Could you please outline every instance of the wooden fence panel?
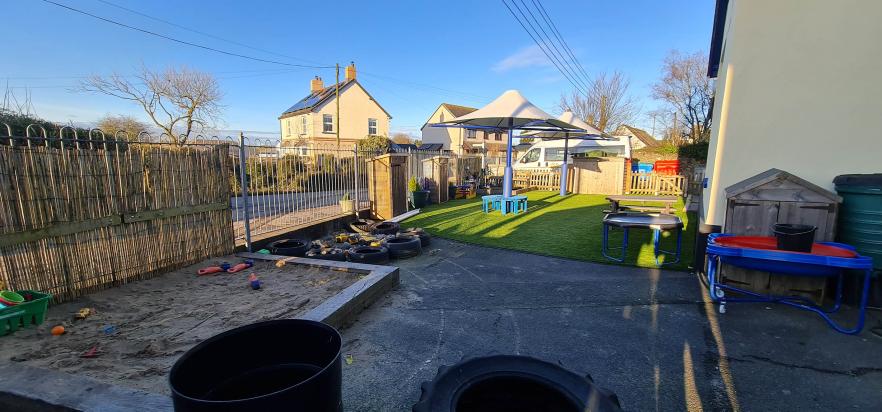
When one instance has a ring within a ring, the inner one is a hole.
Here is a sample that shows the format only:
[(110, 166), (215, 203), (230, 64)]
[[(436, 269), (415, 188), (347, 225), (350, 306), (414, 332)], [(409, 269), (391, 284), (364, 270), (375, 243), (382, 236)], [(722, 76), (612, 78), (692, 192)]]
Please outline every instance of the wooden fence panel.
[(654, 173), (631, 173), (630, 186), (628, 193), (636, 195), (664, 195), (683, 196), (686, 186), (686, 180), (684, 176), (676, 175), (662, 175)]
[(108, 150), (66, 147), (48, 147), (0, 146), (0, 282), (8, 289), (31, 289), (49, 292), (61, 301), (115, 285), (150, 277), (197, 262), (211, 256), (231, 253), (234, 245), (230, 213), (230, 191), (227, 171), (231, 168), (227, 145), (206, 146), (136, 145), (118, 145)]

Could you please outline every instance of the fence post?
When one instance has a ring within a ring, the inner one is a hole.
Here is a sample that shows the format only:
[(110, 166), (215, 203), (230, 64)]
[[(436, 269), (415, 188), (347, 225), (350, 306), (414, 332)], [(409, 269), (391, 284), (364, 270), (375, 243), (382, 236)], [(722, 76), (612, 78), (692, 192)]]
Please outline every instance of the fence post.
[(248, 185), (246, 169), (246, 151), (244, 139), (244, 133), (240, 131), (239, 140), (239, 153), (240, 175), (240, 183), (241, 193), (244, 210), (244, 216), (245, 238), (247, 250), (248, 252), (252, 252), (252, 248), (250, 224), (250, 206), (248, 190)]
[(357, 219), (358, 218), (360, 209), (359, 186), (359, 158), (358, 154), (359, 150), (356, 144), (354, 151), (354, 173), (355, 171), (354, 180), (354, 199), (355, 207), (353, 212)]

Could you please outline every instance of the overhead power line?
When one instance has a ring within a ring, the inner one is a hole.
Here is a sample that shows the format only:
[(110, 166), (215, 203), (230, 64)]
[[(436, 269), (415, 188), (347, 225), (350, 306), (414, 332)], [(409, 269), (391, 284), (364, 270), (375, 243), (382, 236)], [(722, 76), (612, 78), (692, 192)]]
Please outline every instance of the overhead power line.
[[(552, 57), (549, 50), (548, 50), (537, 40), (532, 31), (529, 30), (524, 23), (512, 9), (506, 1), (502, 0), (503, 3), (515, 19), (533, 40), (536, 45), (541, 49), (546, 56), (558, 70), (570, 83), (576, 90), (587, 97), (587, 93), (573, 80), (567, 71), (563, 69), (556, 59)], [(517, 8), (516, 3), (512, 0), (512, 4)], [(525, 15), (523, 20), (526, 20)]]
[(235, 57), (267, 63), (295, 67), (312, 68), (327, 69), (336, 67), (334, 66), (325, 66), (298, 64), (260, 58), (241, 54), (182, 40), (148, 30), (133, 26), (100, 16), (78, 9), (50, 0), (41, 0), (47, 3), (115, 25), (147, 34), (181, 44)]
[[(87, 12), (50, 0), (41, 0), (47, 3), (109, 23), (182, 44), (232, 56), (269, 63), (295, 67), (306, 68), (331, 69), (337, 67), (330, 65), (313, 65), (297, 64), (265, 59), (244, 55), (178, 39), (148, 30), (133, 26)], [(254, 50), (273, 54), (291, 59), (306, 61), (295, 57), (269, 51), (243, 43), (223, 38), (212, 34), (191, 29), (179, 24), (135, 10), (121, 6), (105, 0), (97, 0), (103, 3), (157, 21), (219, 40), (224, 41)], [(466, 96), (489, 100), (488, 97), (466, 92), (447, 89), (400, 79), (394, 77), (361, 71), (360, 73), (380, 79), (385, 79), (395, 81), (399, 84), (404, 84)], [(59, 88), (68, 86), (55, 86)]]
[(581, 63), (571, 50), (568, 44), (558, 30), (556, 25), (547, 13), (541, 0), (533, 0), (533, 1), (543, 18), (548, 23), (559, 42), (562, 44), (567, 53), (586, 80), (590, 83), (590, 76), (589, 76)]
[(527, 18), (523, 11), (513, 2), (515, 6), (533, 30), (543, 43), (552, 53), (564, 69), (566, 69), (572, 78), (578, 83), (587, 91), (588, 87), (586, 83), (579, 76), (577, 71), (570, 63), (564, 54), (554, 42), (548, 34), (533, 12), (523, 0), (519, 0), (526, 12), (535, 23), (535, 27)]
[(125, 11), (130, 13), (163, 23), (167, 25), (181, 29), (204, 36), (242, 47), (256, 51), (290, 59), (311, 63), (321, 66), (323, 64), (301, 58), (284, 54), (250, 45), (237, 41), (229, 39), (209, 33), (190, 28), (186, 26), (154, 16), (105, 0), (96, 0), (102, 3)]

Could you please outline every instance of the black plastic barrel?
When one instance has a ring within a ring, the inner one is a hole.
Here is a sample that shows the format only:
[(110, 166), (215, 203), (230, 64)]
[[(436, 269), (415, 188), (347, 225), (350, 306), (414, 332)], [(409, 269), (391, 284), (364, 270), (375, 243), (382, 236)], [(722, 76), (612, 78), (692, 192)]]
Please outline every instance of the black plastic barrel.
[(775, 224), (771, 229), (777, 240), (777, 248), (781, 250), (801, 252), (811, 252), (814, 241), (814, 237), (817, 227), (809, 225), (789, 224)]
[(284, 319), (257, 323), (230, 330), (208, 339), (186, 352), (172, 367), (169, 378), (175, 411), (257, 411), (261, 412), (280, 411), (342, 411), (341, 371), (341, 337), (334, 328), (319, 322), (297, 319)]

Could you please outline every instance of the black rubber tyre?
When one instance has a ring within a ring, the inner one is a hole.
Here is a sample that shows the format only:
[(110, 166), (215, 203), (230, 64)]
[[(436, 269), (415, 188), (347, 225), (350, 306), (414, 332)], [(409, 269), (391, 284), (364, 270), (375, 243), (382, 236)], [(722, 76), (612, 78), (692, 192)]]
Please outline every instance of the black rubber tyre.
[(344, 250), (340, 249), (334, 248), (335, 249), (325, 250), (323, 254), (322, 251), (314, 249), (307, 252), (305, 257), (314, 259), (318, 259), (334, 261), (346, 261), (346, 254)]
[(266, 248), (273, 254), (277, 255), (301, 257), (310, 249), (310, 242), (308, 241), (296, 239), (282, 239), (271, 242)]
[(367, 219), (359, 219), (350, 223), (349, 227), (353, 232), (358, 233), (370, 233), (371, 229), (377, 222)]
[(555, 412), (584, 411), (622, 411), (618, 399), (612, 392), (596, 387), (589, 376), (583, 377), (556, 364), (525, 356), (507, 355), (494, 355), (469, 359), (451, 367), (441, 366), (434, 380), (423, 382), (420, 400), (411, 408), (415, 412), (454, 412), (528, 410)]
[(420, 254), (422, 250), (420, 238), (418, 236), (402, 235), (397, 235), (399, 236), (390, 237), (385, 240), (385, 245), (389, 250), (390, 258), (403, 259), (414, 257)]
[(409, 231), (401, 232), (400, 235), (405, 235), (418, 236), (420, 240), (421, 246), (424, 248), (430, 245), (431, 241), (431, 235), (424, 231), (420, 230), (411, 230)]
[(389, 250), (385, 247), (358, 246), (353, 248), (348, 251), (349, 260), (356, 263), (375, 264), (379, 265), (384, 264), (389, 262)]
[(371, 230), (371, 234), (381, 234), (394, 235), (400, 231), (400, 227), (399, 223), (395, 222), (382, 222), (375, 224)]

